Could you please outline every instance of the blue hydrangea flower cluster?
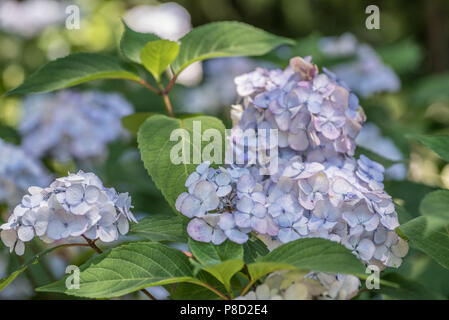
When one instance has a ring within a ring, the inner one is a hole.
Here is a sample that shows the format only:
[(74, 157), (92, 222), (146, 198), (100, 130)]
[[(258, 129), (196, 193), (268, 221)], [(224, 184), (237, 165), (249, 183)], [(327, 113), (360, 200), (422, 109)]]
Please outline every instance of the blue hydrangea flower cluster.
[(121, 124), (121, 118), (133, 112), (132, 106), (120, 95), (116, 94), (104, 93), (97, 91), (81, 92), (66, 90), (53, 94), (31, 95), (23, 101), (24, 115), (19, 126), (19, 130), (23, 137), (22, 141), (23, 147), (30, 155), (39, 158), (48, 154), (64, 162), (71, 159), (84, 160), (89, 160), (105, 155), (106, 144), (125, 134)]
[(46, 186), (51, 180), (50, 173), (43, 167), (41, 163), (28, 156), (26, 152), (17, 146), (6, 142), (0, 139), (0, 203), (4, 203), (9, 206), (13, 206), (19, 201), (21, 196), (25, 194), (29, 185)]
[(111, 242), (117, 240), (119, 233), (126, 234), (129, 229), (129, 221), (137, 222), (130, 210), (131, 206), (131, 197), (126, 193), (118, 194), (114, 188), (105, 188), (102, 182), (95, 174), (80, 171), (76, 174), (70, 174), (66, 177), (59, 178), (52, 182), (49, 187), (43, 188), (33, 186), (28, 189), (29, 194), (23, 196), (21, 203), (16, 206), (7, 223), (0, 226), (1, 231), (0, 235), (4, 244), (19, 255), (23, 255), (25, 248), (25, 243), (30, 241), (36, 236), (49, 243), (58, 240), (82, 236), (82, 235), (92, 240), (99, 239), (104, 242)]
[(335, 65), (332, 70), (339, 78), (346, 82), (349, 87), (362, 97), (369, 97), (378, 92), (395, 92), (399, 90), (401, 85), (400, 80), (392, 68), (383, 63), (381, 59), (372, 47), (366, 44), (360, 44), (352, 34), (346, 33), (338, 37), (326, 37), (321, 39), (319, 46), (322, 53), (326, 56), (333, 58), (355, 56), (354, 60)]
[[(219, 244), (228, 239), (237, 243), (247, 242), (249, 232), (257, 235), (272, 247), (301, 238), (317, 237), (339, 242), (351, 250), (366, 264), (375, 264), (382, 268), (389, 266), (398, 267), (408, 250), (408, 244), (396, 234), (395, 229), (399, 226), (397, 214), (391, 197), (384, 190), (383, 182), (385, 169), (382, 165), (362, 155), (359, 159), (353, 158), (356, 137), (366, 117), (355, 96), (343, 83), (330, 75), (318, 73), (318, 68), (307, 59), (294, 58), (285, 71), (260, 69), (236, 78), (237, 90), (244, 100), (239, 113), (234, 114), (235, 128), (253, 129), (255, 136), (260, 128), (273, 128), (279, 131), (279, 149), (277, 170), (271, 174), (261, 173), (257, 164), (234, 164), (216, 169), (210, 168), (209, 163), (203, 163), (186, 180), (187, 191), (178, 197), (176, 207), (181, 213), (192, 219), (186, 229), (194, 240)], [(246, 153), (246, 158), (251, 157), (252, 146), (247, 144), (241, 150)], [(238, 136), (234, 134), (231, 141), (238, 141)]]

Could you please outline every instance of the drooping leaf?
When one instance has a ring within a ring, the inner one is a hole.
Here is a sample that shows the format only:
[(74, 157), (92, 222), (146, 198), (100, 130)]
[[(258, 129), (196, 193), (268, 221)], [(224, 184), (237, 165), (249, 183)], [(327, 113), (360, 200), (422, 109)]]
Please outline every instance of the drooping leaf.
[(139, 223), (133, 225), (130, 230), (131, 234), (149, 240), (157, 242), (158, 241), (168, 241), (185, 242), (187, 239), (184, 222), (181, 217), (173, 214), (152, 214), (139, 221)]
[(121, 118), (121, 121), (124, 128), (134, 135), (137, 135), (139, 129), (143, 122), (149, 117), (155, 114), (151, 112), (138, 112), (140, 113), (135, 113)]
[(141, 61), (147, 70), (150, 71), (154, 78), (158, 81), (160, 80), (160, 76), (175, 59), (177, 57), (179, 50), (179, 45), (175, 42), (167, 40), (157, 40), (148, 43), (145, 45), (140, 54)]
[[(186, 189), (184, 186), (187, 177), (195, 170), (199, 163), (194, 156), (194, 152), (201, 156), (201, 151), (208, 153), (205, 148), (208, 144), (217, 142), (199, 141), (198, 146), (195, 142), (193, 129), (194, 125), (201, 126), (201, 131), (196, 132), (195, 135), (201, 135), (208, 129), (214, 129), (219, 131), (211, 131), (220, 133), (221, 148), (224, 146), (224, 132), (225, 128), (222, 122), (217, 118), (206, 116), (196, 116), (179, 119), (160, 115), (154, 115), (146, 120), (140, 127), (138, 134), (138, 143), (142, 160), (148, 172), (151, 176), (156, 185), (161, 191), (168, 202), (173, 208), (177, 197)], [(172, 151), (175, 157), (181, 156), (174, 163), (171, 158)], [(180, 152), (183, 150), (190, 150), (189, 154)], [(221, 149), (222, 156), (224, 155), (223, 149)], [(173, 140), (170, 139), (173, 133)], [(198, 149), (201, 144), (201, 150)], [(205, 157), (201, 157), (203, 161)]]
[(364, 266), (356, 256), (343, 246), (335, 242), (329, 240), (317, 238), (308, 238), (304, 239), (299, 239), (282, 245), (272, 251), (254, 263), (248, 265), (248, 269), (253, 280), (273, 271), (293, 267), (305, 270), (312, 270), (326, 272), (352, 274), (363, 274), (365, 270)]
[(294, 44), (293, 40), (273, 35), (267, 32), (249, 25), (239, 22), (233, 22), (225, 21), (211, 23), (195, 28), (187, 34), (181, 40), (181, 48), (178, 56), (172, 65), (175, 73), (178, 74), (187, 66), (196, 61), (219, 57), (236, 56), (257, 56), (262, 55), (283, 44)]
[(447, 269), (449, 269), (449, 221), (435, 216), (421, 216), (407, 222), (399, 227), (399, 229), (408, 239), (413, 247), (422, 251), (434, 259), (441, 265)]
[(420, 206), (420, 210), (422, 215), (439, 217), (445, 219), (449, 222), (449, 190), (437, 190), (426, 195), (422, 200)]
[(406, 278), (397, 273), (390, 273), (382, 277), (382, 279), (392, 283), (397, 284), (397, 287), (386, 285), (380, 284), (380, 288), (376, 291), (384, 296), (384, 299), (413, 300), (440, 300), (445, 298), (437, 293), (429, 289), (425, 286), (420, 283)]
[(440, 157), (449, 162), (449, 135), (409, 135), (410, 138), (417, 140), (423, 144), (430, 149), (437, 153)]
[(36, 289), (40, 292), (57, 292), (80, 297), (97, 298), (108, 298), (117, 297), (147, 287), (182, 282), (199, 282), (193, 276), (193, 267), (190, 263), (188, 257), (181, 252), (159, 243), (149, 242), (135, 242), (119, 246), (94, 257), (81, 267), (79, 289), (66, 289), (66, 277), (56, 282)]
[(140, 56), (141, 51), (148, 42), (158, 40), (160, 39), (157, 35), (149, 33), (143, 33), (137, 32), (128, 27), (125, 22), (123, 23), (124, 27), (124, 31), (121, 38), (120, 43), (120, 47), (122, 54), (130, 60), (137, 63), (142, 63)]
[(57, 59), (46, 64), (32, 74), (18, 87), (6, 93), (6, 95), (17, 94), (47, 92), (57, 90), (77, 85), (81, 83), (98, 79), (112, 78), (117, 79), (125, 79), (135, 81), (139, 81), (139, 76), (132, 70), (124, 65), (116, 57), (101, 54), (89, 53), (75, 53), (62, 58)]

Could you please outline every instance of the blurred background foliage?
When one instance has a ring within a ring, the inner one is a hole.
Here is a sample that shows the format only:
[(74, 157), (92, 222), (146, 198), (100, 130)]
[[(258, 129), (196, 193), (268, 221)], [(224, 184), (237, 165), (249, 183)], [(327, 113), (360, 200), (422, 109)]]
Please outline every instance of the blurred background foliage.
[[(399, 205), (403, 205), (411, 216), (419, 215), (419, 203), (423, 196), (436, 188), (449, 188), (449, 165), (422, 145), (406, 137), (410, 134), (424, 134), (449, 133), (449, 2), (442, 0), (423, 1), (390, 0), (374, 1), (380, 7), (380, 30), (368, 30), (365, 26), (365, 9), (372, 1), (309, 0), (174, 0), (190, 13), (192, 27), (219, 20), (236, 20), (248, 23), (276, 34), (293, 38), (298, 42), (293, 48), (281, 48), (250, 63), (254, 65), (278, 65), (285, 68), (290, 57), (312, 55), (314, 62), (321, 66), (331, 67), (342, 61), (338, 58), (328, 58), (319, 48), (320, 38), (330, 36), (339, 36), (348, 32), (353, 34), (359, 42), (371, 45), (387, 65), (391, 66), (400, 78), (402, 89), (393, 93), (378, 93), (360, 100), (370, 122), (376, 124), (382, 135), (391, 139), (404, 157), (402, 161), (409, 170), (405, 179), (386, 181), (386, 188)], [(140, 5), (156, 5), (166, 2), (130, 0), (75, 0), (62, 2), (64, 8), (71, 3), (81, 7), (81, 29), (69, 30), (64, 27), (65, 14), (56, 22), (26, 34), (4, 27), (0, 31), (0, 95), (19, 85), (23, 79), (47, 61), (75, 52), (105, 52), (115, 55), (123, 28), (121, 19), (131, 9)], [(171, 212), (144, 169), (134, 139), (130, 139), (111, 143), (108, 154), (100, 161), (88, 166), (102, 178), (106, 185), (131, 193), (136, 212), (143, 214)], [(412, 251), (398, 271), (405, 276), (416, 280), (449, 298), (449, 272), (420, 252)], [(2, 293), (3, 297), (23, 297), (46, 298), (41, 295), (33, 295), (26, 285), (20, 286), (21, 281), (37, 287), (61, 275), (61, 266), (88, 258), (77, 252), (66, 251), (55, 254), (56, 260), (30, 268), (16, 285), (15, 292)], [(106, 80), (80, 86), (79, 90), (94, 89), (110, 92), (121, 92), (133, 106), (136, 112), (166, 112), (159, 97), (136, 85), (120, 81)], [(15, 144), (21, 144), (17, 126), (22, 115), (21, 97), (0, 97), (0, 138)], [(191, 110), (182, 106), (196, 103), (195, 99), (189, 100), (188, 92), (222, 75), (204, 71), (203, 80), (191, 87), (176, 85), (173, 91), (174, 107), (178, 113), (198, 111), (193, 105)], [(50, 159), (43, 159), (46, 166), (57, 175), (84, 167), (79, 162), (57, 163)], [(209, 114), (219, 114), (229, 127), (229, 102), (221, 106), (199, 111)], [(10, 263), (3, 263), (9, 271), (24, 261), (12, 256)], [(43, 245), (36, 242), (32, 251), (38, 253)], [(9, 208), (2, 206), (4, 220)], [(0, 259), (5, 262), (8, 255), (2, 255)], [(22, 24), (28, 23), (27, 17), (23, 17)], [(0, 267), (0, 274), (7, 272)]]

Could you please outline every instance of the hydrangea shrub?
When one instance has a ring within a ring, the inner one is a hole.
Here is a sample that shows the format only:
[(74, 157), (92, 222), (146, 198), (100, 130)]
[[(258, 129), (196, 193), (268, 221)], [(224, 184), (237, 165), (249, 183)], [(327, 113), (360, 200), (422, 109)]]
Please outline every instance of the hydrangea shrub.
[[(50, 181), (26, 182), (28, 193), (12, 205), (9, 220), (0, 226), (2, 243), (19, 255), (24, 253), (26, 243), (38, 238), (48, 243), (58, 243), (32, 261), (53, 250), (70, 246), (87, 246), (99, 253), (81, 267), (79, 289), (67, 288), (66, 278), (36, 289), (43, 292), (56, 292), (79, 297), (96, 298), (115, 298), (140, 290), (149, 298), (155, 298), (146, 288), (158, 286), (171, 287), (170, 298), (271, 299), (352, 299), (358, 295), (369, 267), (379, 271), (400, 266), (408, 251), (409, 241), (447, 267), (447, 257), (435, 253), (429, 242), (411, 231), (422, 226), (418, 217), (400, 226), (396, 207), (391, 196), (384, 189), (385, 167), (364, 155), (356, 156), (356, 139), (367, 118), (354, 91), (361, 89), (323, 67), (320, 71), (310, 57), (293, 57), (286, 69), (257, 68), (234, 78), (238, 101), (229, 108), (233, 124), (226, 136), (220, 119), (201, 115), (177, 115), (169, 94), (184, 71), (194, 63), (216, 57), (245, 56), (261, 56), (281, 45), (293, 45), (293, 41), (239, 22), (216, 22), (192, 29), (178, 40), (163, 38), (165, 32), (139, 33), (126, 26), (120, 44), (122, 58), (92, 53), (77, 53), (48, 63), (7, 94), (39, 93), (62, 89), (91, 80), (109, 78), (128, 80), (138, 83), (162, 98), (168, 114), (133, 114), (130, 106), (119, 96), (95, 93), (80, 96), (76, 91), (66, 91), (56, 95), (26, 98), (25, 108), (41, 110), (22, 120), (23, 148), (37, 157), (47, 153), (57, 157), (67, 153), (79, 160), (102, 154), (106, 144), (121, 135), (120, 118), (127, 115), (129, 131), (136, 133), (138, 145), (145, 168), (175, 213), (152, 215), (139, 221), (133, 215), (130, 195), (105, 186), (95, 173), (82, 171)], [(204, 139), (212, 139), (222, 147), (230, 147), (233, 154), (214, 152), (213, 160), (196, 159), (195, 150), (208, 146)], [(128, 242), (103, 251), (96, 243), (103, 245), (119, 240), (119, 234), (129, 234)], [(0, 291), (30, 265), (31, 261), (0, 282)], [(173, 161), (173, 148), (182, 153), (181, 161)], [(431, 233), (441, 247), (445, 244), (438, 233)], [(5, 166), (18, 186), (15, 170)], [(72, 240), (82, 237), (87, 243), (77, 243)], [(434, 229), (442, 227), (431, 217)], [(144, 76), (132, 64), (139, 64)], [(167, 245), (171, 240), (182, 243)], [(195, 140), (199, 133), (199, 145)]]

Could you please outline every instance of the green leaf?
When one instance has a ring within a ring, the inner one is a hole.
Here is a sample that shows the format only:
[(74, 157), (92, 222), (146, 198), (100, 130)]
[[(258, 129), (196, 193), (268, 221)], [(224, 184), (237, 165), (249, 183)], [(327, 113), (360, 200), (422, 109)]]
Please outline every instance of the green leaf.
[(206, 265), (213, 264), (217, 264), (230, 259), (239, 259), (243, 260), (243, 246), (228, 240), (220, 245), (215, 245), (211, 243), (200, 242), (189, 238), (189, 241), (188, 241), (190, 249), (193, 255), (201, 264)]
[(6, 93), (6, 95), (17, 94), (47, 92), (57, 90), (77, 85), (81, 83), (98, 79), (112, 78), (136, 81), (140, 80), (139, 76), (120, 62), (117, 58), (106, 55), (90, 53), (76, 53), (47, 63), (28, 77), (20, 86)]
[(449, 190), (437, 190), (426, 195), (422, 200), (420, 206), (420, 211), (422, 215), (432, 216), (439, 217), (445, 219), (449, 221)]
[[(221, 120), (213, 117), (203, 116), (197, 116), (180, 119), (159, 115), (154, 115), (146, 120), (140, 127), (138, 134), (138, 144), (145, 167), (158, 188), (163, 194), (165, 198), (175, 211), (174, 204), (178, 196), (187, 189), (184, 185), (187, 178), (196, 168), (199, 164), (194, 164), (194, 153), (199, 151), (193, 139), (194, 135), (193, 132), (194, 120), (196, 125), (201, 124), (201, 134), (208, 129), (216, 129), (221, 135), (222, 151), (222, 158), (219, 162), (223, 163), (224, 135), (225, 128)], [(182, 146), (182, 149), (190, 150), (190, 158), (184, 152), (181, 163), (175, 165), (171, 160), (171, 151), (174, 146)], [(170, 136), (178, 129), (186, 129), (178, 132), (180, 136), (175, 137), (174, 141), (170, 141)], [(204, 140), (201, 144), (202, 151), (207, 151), (203, 148), (210, 143)]]
[(134, 135), (137, 135), (139, 129), (142, 124), (146, 119), (155, 114), (156, 113), (148, 112), (141, 112), (139, 113), (135, 113), (121, 118), (121, 121), (124, 128)]
[(80, 268), (80, 289), (67, 289), (65, 283), (66, 277), (56, 282), (36, 289), (40, 292), (57, 292), (75, 296), (93, 298), (109, 298), (121, 296), (146, 287), (182, 282), (196, 283), (200, 281), (193, 278), (193, 268), (189, 261), (188, 257), (179, 251), (158, 243), (150, 242), (135, 242), (119, 246), (103, 253), (91, 259)]
[(244, 23), (227, 21), (210, 23), (193, 29), (181, 39), (181, 48), (178, 56), (172, 65), (175, 73), (178, 74), (185, 68), (193, 62), (217, 57), (238, 56), (257, 56), (262, 55), (283, 44), (294, 44), (293, 40), (273, 35), (267, 32)]
[(228, 292), (232, 291), (231, 290), (230, 282), (232, 277), (244, 267), (244, 262), (240, 259), (231, 259), (217, 264), (202, 266), (202, 269), (212, 275), (223, 284)]
[(254, 262), (261, 257), (266, 256), (269, 252), (269, 251), (266, 245), (259, 239), (257, 237), (251, 236), (247, 242), (243, 244), (244, 254), (244, 260), (246, 264), (248, 264)]
[(11, 283), (23, 272), (27, 269), (27, 266), (23, 266), (25, 267), (22, 267), (10, 274), (8, 277), (0, 279), (0, 291), (2, 291), (4, 289)]
[(141, 61), (147, 70), (151, 72), (154, 78), (158, 81), (160, 81), (160, 76), (175, 59), (179, 52), (179, 45), (175, 42), (167, 40), (157, 40), (148, 43), (142, 50), (140, 54)]
[(137, 32), (128, 27), (125, 22), (123, 22), (125, 30), (122, 35), (120, 42), (120, 47), (122, 54), (130, 60), (137, 63), (141, 64), (142, 62), (140, 58), (140, 52), (148, 42), (158, 40), (159, 38), (157, 35), (149, 33), (143, 33)]
[(435, 152), (442, 158), (449, 163), (449, 135), (408, 135), (408, 137), (417, 140), (423, 144), (427, 147)]
[(157, 242), (160, 241), (168, 241), (185, 242), (187, 239), (184, 222), (181, 217), (173, 214), (153, 214), (139, 221), (139, 223), (133, 225), (130, 230), (131, 234), (149, 240)]
[(248, 269), (253, 281), (262, 276), (275, 270), (285, 269), (293, 267), (305, 270), (313, 270), (323, 272), (341, 273), (350, 274), (362, 274), (366, 271), (363, 263), (359, 261), (355, 255), (350, 251), (340, 244), (325, 239), (313, 238), (308, 238), (304, 239), (299, 239), (282, 245), (275, 249), (265, 256), (261, 258), (256, 262), (248, 265)]
[(411, 300), (441, 300), (445, 298), (443, 296), (431, 290), (425, 286), (420, 283), (406, 278), (397, 273), (390, 273), (382, 277), (382, 279), (392, 283), (397, 284), (397, 287), (386, 285), (380, 284), (380, 289), (375, 291), (385, 296), (384, 298), (388, 299)]
[(8, 277), (0, 279), (0, 291), (1, 291), (5, 288), (11, 283), (23, 272), (30, 266), (39, 262), (39, 259), (57, 249), (64, 247), (64, 245), (60, 245), (48, 249), (41, 252), (37, 254), (30, 259), (25, 263), (18, 267), (15, 271), (11, 273)]
[[(182, 283), (176, 284), (174, 288), (170, 288), (170, 299), (175, 300), (214, 300), (221, 299), (219, 296), (205, 287), (197, 284), (184, 282)], [(213, 276), (206, 271), (202, 270), (196, 276), (201, 282), (206, 283), (222, 292), (226, 290), (222, 283)]]
[(236, 273), (242, 269), (244, 265), (243, 258), (244, 255), (243, 246), (235, 243), (229, 240), (227, 240), (220, 245), (215, 245), (211, 243), (200, 242), (189, 238), (189, 246), (193, 255), (199, 263), (198, 267), (203, 270), (208, 272), (223, 284), (228, 292), (231, 292), (230, 283), (231, 279)]
[(399, 229), (408, 239), (413, 247), (422, 251), (434, 259), (441, 265), (447, 269), (449, 269), (449, 224), (448, 220), (433, 216), (420, 216), (400, 226)]

